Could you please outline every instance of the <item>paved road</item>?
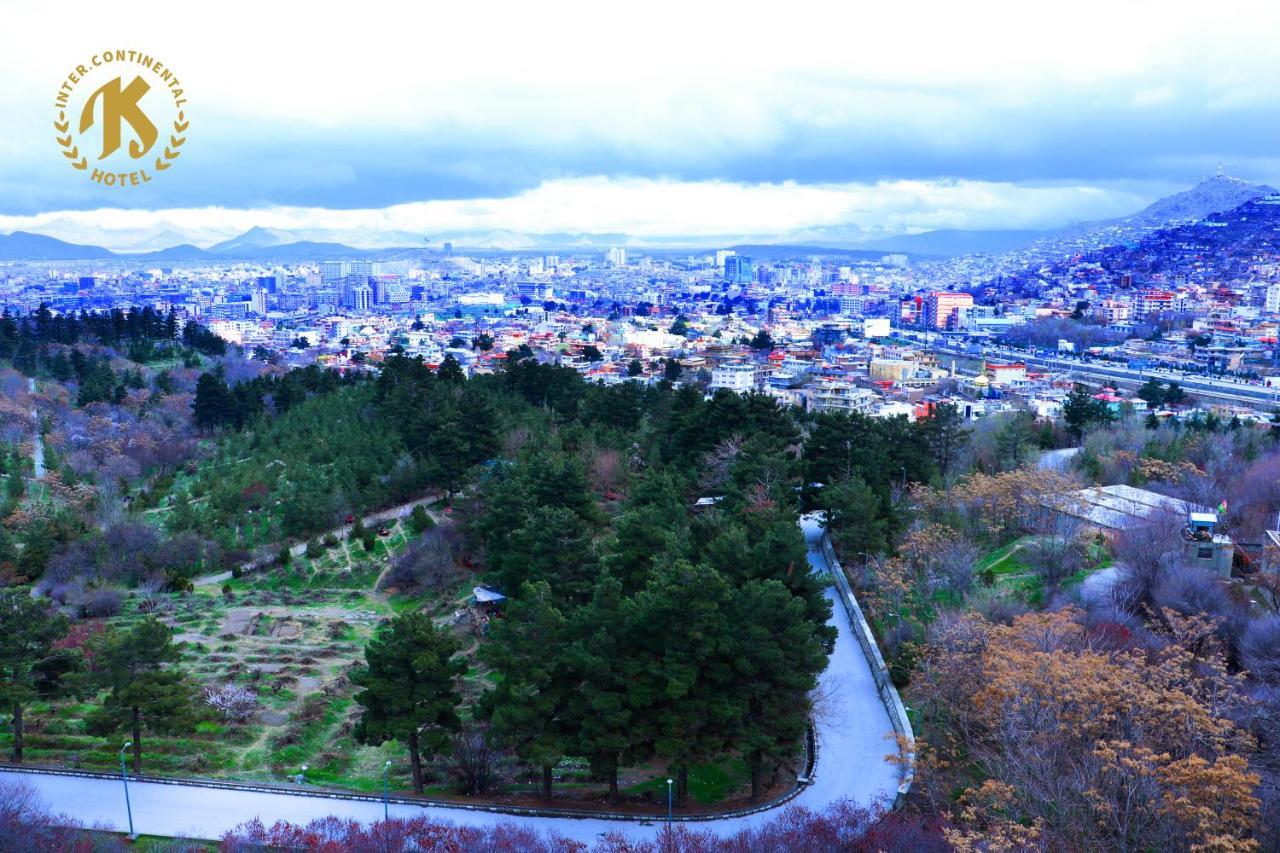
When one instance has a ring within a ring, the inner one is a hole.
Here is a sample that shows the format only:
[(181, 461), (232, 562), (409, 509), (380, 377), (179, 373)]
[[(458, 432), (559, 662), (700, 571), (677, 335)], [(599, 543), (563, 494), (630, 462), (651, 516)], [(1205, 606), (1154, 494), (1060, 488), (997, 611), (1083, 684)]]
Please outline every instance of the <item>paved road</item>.
[[(877, 693), (870, 667), (852, 633), (847, 614), (834, 589), (828, 590), (838, 637), (828, 668), (822, 677), (822, 693), (834, 697), (816, 721), (819, 744), (814, 780), (791, 802), (817, 810), (844, 797), (863, 805), (891, 801), (899, 783), (899, 769), (884, 759), (895, 750), (892, 725)], [(367, 822), (382, 819), (381, 803), (151, 783), (130, 783), (135, 826), (139, 833), (212, 839), (244, 821), (259, 815), (267, 824), (281, 818), (297, 823), (334, 813)], [(23, 778), (37, 787), (53, 810), (69, 815), (86, 824), (126, 830), (122, 784), (117, 780), (39, 775), (0, 770), (0, 779)], [(632, 839), (652, 839), (657, 825), (626, 821), (548, 817), (517, 817), (445, 807), (392, 804), (391, 813), (402, 818), (425, 814), (460, 824), (483, 826), (515, 821), (591, 844), (603, 833), (615, 832)], [(697, 823), (693, 826), (728, 835), (744, 827), (761, 824), (778, 814), (777, 809), (753, 815)], [(821, 529), (816, 520), (806, 518), (803, 523), (811, 567), (827, 569), (818, 545)]]
[(1260, 384), (1226, 377), (1211, 377), (1160, 369), (1130, 369), (1126, 365), (1095, 360), (1086, 361), (1049, 355), (1039, 356), (1029, 352), (999, 347), (987, 347), (980, 352), (972, 352), (938, 343), (927, 345), (941, 353), (976, 359), (997, 359), (1018, 361), (1034, 368), (1056, 371), (1106, 384), (1121, 384), (1135, 389), (1152, 377), (1165, 382), (1176, 381), (1191, 395), (1207, 399), (1247, 405), (1267, 411), (1280, 403), (1280, 389), (1268, 388)]

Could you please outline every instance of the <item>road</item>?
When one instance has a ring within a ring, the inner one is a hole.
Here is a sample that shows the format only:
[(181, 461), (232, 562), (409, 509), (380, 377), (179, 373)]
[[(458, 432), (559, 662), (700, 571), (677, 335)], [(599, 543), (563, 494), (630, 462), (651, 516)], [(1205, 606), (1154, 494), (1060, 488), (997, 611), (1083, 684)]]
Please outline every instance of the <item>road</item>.
[(1164, 382), (1177, 381), (1189, 394), (1209, 400), (1246, 405), (1268, 410), (1280, 403), (1280, 389), (1267, 388), (1262, 385), (1223, 377), (1208, 377), (1160, 369), (1134, 369), (1118, 364), (1052, 356), (1038, 356), (1033, 353), (1002, 347), (985, 347), (979, 354), (940, 344), (930, 344), (929, 348), (943, 354), (971, 358), (1022, 362), (1033, 368), (1066, 373), (1073, 377), (1136, 388), (1151, 378)]
[[(862, 805), (891, 801), (899, 785), (899, 769), (885, 758), (895, 750), (892, 725), (878, 695), (869, 665), (853, 635), (846, 610), (833, 589), (827, 589), (838, 637), (820, 691), (831, 699), (814, 720), (819, 744), (813, 780), (791, 803), (817, 810), (845, 798)], [(297, 823), (332, 814), (368, 822), (382, 819), (382, 803), (254, 791), (244, 791), (155, 783), (131, 782), (129, 787), (136, 830), (144, 834), (212, 839), (256, 815), (269, 824), (280, 818)], [(32, 774), (0, 769), (0, 780), (23, 779), (36, 787), (53, 811), (64, 813), (85, 824), (123, 831), (127, 829), (123, 790), (120, 780)], [(652, 839), (660, 821), (644, 822), (591, 818), (515, 816), (435, 805), (392, 804), (389, 811), (398, 818), (424, 815), (464, 825), (487, 826), (510, 821), (591, 844), (603, 833), (616, 833), (633, 840)], [(783, 810), (779, 807), (751, 815), (696, 822), (693, 827), (725, 835), (766, 822)], [(814, 518), (805, 518), (802, 524), (809, 547), (808, 558), (813, 569), (827, 570), (819, 545), (822, 528)]]
[[(440, 498), (440, 494), (433, 494), (415, 500), (364, 516), (361, 521), (366, 528), (375, 527), (383, 522), (408, 516), (416, 506), (425, 505)], [(221, 585), (232, 577), (232, 572), (226, 571), (197, 578), (192, 582), (194, 586)], [(276, 559), (277, 553), (273, 551), (265, 557), (243, 564), (242, 571), (251, 572)], [(353, 525), (346, 524), (311, 538), (314, 539), (330, 535), (338, 539), (345, 539), (350, 533)], [(291, 557), (299, 557), (305, 553), (307, 542), (303, 541), (290, 546)]]

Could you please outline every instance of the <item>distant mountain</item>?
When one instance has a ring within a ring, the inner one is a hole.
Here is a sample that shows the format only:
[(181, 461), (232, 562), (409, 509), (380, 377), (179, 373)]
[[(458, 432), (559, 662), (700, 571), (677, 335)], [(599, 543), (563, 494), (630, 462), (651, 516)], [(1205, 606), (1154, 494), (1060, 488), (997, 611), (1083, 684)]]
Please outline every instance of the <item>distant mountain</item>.
[(236, 237), (217, 243), (209, 247), (208, 251), (212, 253), (229, 254), (236, 254), (248, 250), (261, 249), (280, 246), (298, 241), (298, 237), (286, 232), (256, 226)]
[(861, 249), (780, 243), (781, 244), (740, 244), (729, 247), (732, 251), (752, 258), (771, 261), (814, 256), (843, 257), (863, 260), (879, 260), (885, 255), (886, 251)]
[(21, 231), (15, 231), (8, 235), (0, 235), (0, 260), (84, 260), (105, 259), (114, 257), (112, 252), (100, 246), (74, 244), (43, 235)]
[(205, 250), (190, 244), (182, 244), (157, 251), (128, 255), (122, 254), (118, 257), (128, 259), (167, 261), (190, 261), (213, 260), (218, 257)]
[(1225, 175), (1217, 175), (1203, 181), (1191, 189), (1160, 199), (1133, 216), (1113, 221), (1160, 228), (1175, 223), (1195, 221), (1214, 213), (1231, 210), (1251, 200), (1278, 192), (1273, 187), (1250, 183), (1241, 179)]
[(952, 257), (977, 254), (1001, 254), (1024, 246), (1053, 232), (1034, 230), (983, 230), (939, 229), (916, 234), (904, 235), (878, 240), (873, 244), (884, 253), (888, 252), (897, 253), (902, 252), (935, 257)]

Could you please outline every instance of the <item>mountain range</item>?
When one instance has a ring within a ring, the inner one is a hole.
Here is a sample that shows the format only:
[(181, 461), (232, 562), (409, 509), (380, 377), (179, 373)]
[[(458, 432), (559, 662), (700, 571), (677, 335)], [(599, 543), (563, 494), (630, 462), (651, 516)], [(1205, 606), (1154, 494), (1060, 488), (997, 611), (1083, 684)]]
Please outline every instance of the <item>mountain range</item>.
[[(283, 263), (345, 258), (411, 258), (440, 247), (446, 240), (471, 251), (549, 251), (598, 250), (617, 245), (637, 245), (626, 233), (570, 233), (524, 234), (508, 231), (437, 236), (434, 241), (403, 232), (376, 235), (321, 232), (342, 239), (355, 238), (362, 242), (402, 242), (404, 246), (361, 250), (340, 242), (307, 240), (318, 233), (303, 234), (255, 226), (242, 234), (201, 248), (172, 228), (148, 235), (129, 235), (125, 242), (144, 241), (154, 245), (163, 240), (184, 240), (161, 250), (141, 252), (112, 251), (100, 245), (79, 244), (36, 233), (17, 231), (0, 237), (0, 261), (108, 260), (150, 262), (214, 262), (239, 260)], [(1000, 254), (1028, 250), (1045, 258), (1072, 254), (1087, 244), (1116, 245), (1131, 242), (1159, 228), (1197, 221), (1211, 214), (1233, 209), (1257, 197), (1277, 193), (1273, 188), (1218, 174), (1187, 190), (1160, 199), (1137, 213), (1122, 218), (1079, 223), (1051, 230), (977, 230), (943, 229), (899, 236), (871, 238), (852, 234), (813, 246), (781, 241), (761, 241), (738, 249), (762, 258), (790, 254), (831, 254), (852, 257), (877, 257), (886, 253), (904, 253), (919, 257), (945, 258), (973, 254)], [(693, 241), (687, 238), (645, 243), (646, 250), (688, 251), (695, 243), (703, 250), (739, 242), (732, 238)]]
[(1160, 199), (1133, 215), (1113, 219), (1083, 222), (1048, 230), (936, 230), (874, 241), (877, 249), (943, 258), (969, 254), (1002, 254), (1020, 249), (1033, 248), (1041, 255), (1071, 254), (1074, 248), (1091, 240), (1112, 244), (1130, 242), (1160, 228), (1197, 221), (1211, 214), (1233, 209), (1253, 199), (1276, 193), (1274, 188), (1225, 175), (1215, 175), (1186, 190)]

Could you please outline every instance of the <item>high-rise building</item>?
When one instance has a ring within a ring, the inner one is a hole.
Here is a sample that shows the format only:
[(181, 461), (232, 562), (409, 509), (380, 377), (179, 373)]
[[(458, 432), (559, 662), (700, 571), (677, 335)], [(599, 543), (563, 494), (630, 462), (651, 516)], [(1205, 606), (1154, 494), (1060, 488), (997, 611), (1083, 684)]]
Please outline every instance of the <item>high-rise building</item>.
[(340, 283), (346, 278), (350, 271), (348, 262), (342, 261), (324, 261), (321, 265), (321, 282), (326, 285)]
[(932, 328), (944, 330), (958, 328), (962, 314), (973, 306), (972, 294), (962, 292), (934, 291), (926, 295), (923, 300), (923, 324)]
[(626, 267), (626, 252), (625, 248), (619, 247), (612, 247), (608, 250), (607, 257), (609, 264), (615, 267)]
[(373, 290), (367, 283), (355, 285), (349, 289), (348, 298), (348, 307), (352, 312), (359, 313), (367, 313), (370, 309), (372, 302), (373, 294)]
[(1269, 313), (1280, 313), (1280, 283), (1270, 284), (1266, 291), (1264, 306), (1265, 311)]
[(746, 256), (738, 255), (729, 255), (724, 262), (724, 279), (730, 283), (745, 284), (751, 283), (754, 279), (754, 265), (752, 259)]

